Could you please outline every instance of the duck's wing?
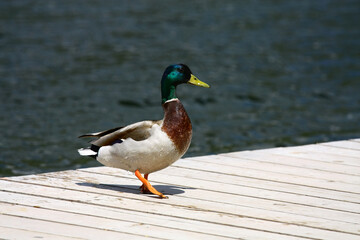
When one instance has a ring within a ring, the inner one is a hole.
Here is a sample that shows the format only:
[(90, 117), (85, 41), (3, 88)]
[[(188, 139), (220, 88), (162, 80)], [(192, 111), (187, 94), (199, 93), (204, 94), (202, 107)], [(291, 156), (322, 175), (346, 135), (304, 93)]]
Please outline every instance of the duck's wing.
[(122, 128), (125, 128), (123, 127), (119, 127), (115, 128), (107, 130), (100, 132), (92, 133), (88, 133), (80, 136), (77, 138), (93, 137), (97, 137), (99, 138), (105, 135), (109, 134)]
[(98, 139), (91, 141), (91, 144), (98, 146), (105, 146), (110, 145), (116, 142), (119, 142), (119, 140), (124, 139), (131, 138), (137, 141), (144, 140), (150, 136), (150, 130), (154, 124), (161, 125), (162, 120), (157, 121), (153, 121), (147, 120), (149, 121), (143, 121), (132, 124), (124, 127), (120, 127), (108, 130), (102, 132), (87, 134), (80, 136), (80, 138), (85, 137), (97, 137)]

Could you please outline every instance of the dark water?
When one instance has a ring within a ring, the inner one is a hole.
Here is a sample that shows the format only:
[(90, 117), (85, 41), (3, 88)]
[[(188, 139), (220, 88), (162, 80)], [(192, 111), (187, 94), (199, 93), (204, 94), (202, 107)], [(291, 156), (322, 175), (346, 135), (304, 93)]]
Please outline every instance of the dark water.
[(294, 145), (360, 137), (360, 0), (246, 1), (16, 1), (0, 1), (0, 127), (1, 131), (0, 148), (0, 175), (4, 176), (33, 173), (98, 165), (94, 160), (78, 156), (76, 149), (86, 145), (86, 141), (76, 137), (83, 133), (103, 130), (146, 119), (160, 119), (162, 115), (159, 87), (161, 76), (166, 65), (180, 62), (188, 64), (196, 76), (211, 85), (211, 89), (198, 88), (191, 86), (180, 86), (177, 91), (191, 118), (194, 126), (193, 142), (186, 156), (191, 156), (241, 150)]

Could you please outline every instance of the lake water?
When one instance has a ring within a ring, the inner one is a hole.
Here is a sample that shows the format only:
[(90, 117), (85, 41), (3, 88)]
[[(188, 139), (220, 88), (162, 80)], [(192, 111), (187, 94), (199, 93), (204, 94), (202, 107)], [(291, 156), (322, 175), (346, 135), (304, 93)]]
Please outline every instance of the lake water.
[(0, 176), (6, 176), (69, 169), (99, 165), (95, 160), (78, 156), (77, 149), (87, 145), (86, 141), (76, 137), (84, 133), (104, 130), (142, 120), (162, 118), (160, 91), (160, 79), (166, 66), (173, 63), (187, 63), (197, 77), (211, 85), (211, 90), (183, 85), (178, 87), (177, 92), (192, 120), (194, 128), (193, 142), (186, 156), (193, 156), (243, 150), (296, 145), (360, 137), (360, 0), (250, 1), (189, 1), (17, 1), (0, 1), (0, 127), (1, 131), (0, 148)]

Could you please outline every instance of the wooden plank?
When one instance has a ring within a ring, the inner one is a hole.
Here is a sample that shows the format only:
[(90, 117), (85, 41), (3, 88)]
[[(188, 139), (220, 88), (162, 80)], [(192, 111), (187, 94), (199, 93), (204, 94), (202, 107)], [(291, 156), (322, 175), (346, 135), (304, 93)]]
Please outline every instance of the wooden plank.
[[(308, 196), (297, 194), (286, 193), (261, 189), (256, 189), (239, 185), (236, 182), (231, 185), (225, 185), (213, 182), (210, 185), (208, 181), (194, 179), (188, 180), (182, 177), (172, 176), (171, 179), (171, 183), (169, 181), (169, 176), (155, 174), (152, 178), (152, 183), (168, 184), (172, 184), (187, 189), (195, 188), (198, 191), (188, 191), (183, 193), (182, 196), (186, 196), (188, 195), (195, 198), (194, 194), (197, 194), (196, 198), (201, 198), (201, 196), (212, 196), (212, 199), (219, 199), (218, 201), (222, 203), (237, 204), (240, 202), (245, 205), (248, 201), (250, 205), (255, 199), (259, 201), (264, 200), (260, 203), (264, 206), (268, 204), (273, 205), (277, 203), (300, 205), (303, 211), (303, 206), (322, 208), (326, 208), (334, 210), (346, 211), (360, 214), (360, 204), (346, 202)], [(115, 169), (101, 169), (95, 169), (95, 172), (105, 174), (109, 174), (115, 176), (121, 177), (125, 176)], [(101, 180), (107, 180), (113, 182), (118, 182), (119, 178), (114, 178), (107, 176), (101, 176)], [(121, 181), (132, 181), (135, 185), (138, 181), (135, 179), (121, 179)], [(234, 197), (227, 199), (229, 198), (223, 199), (224, 194), (230, 194)]]
[(278, 155), (280, 155), (289, 156), (297, 158), (304, 158), (313, 160), (321, 162), (327, 162), (345, 166), (350, 167), (359, 167), (359, 165), (357, 165), (357, 160), (352, 157), (348, 157), (342, 156), (340, 157), (336, 155), (331, 154), (324, 152), (317, 152), (307, 151), (301, 152), (297, 151), (293, 152), (286, 150), (280, 150), (280, 152), (278, 148), (277, 152), (272, 153)]
[[(242, 159), (255, 160), (263, 162), (269, 162), (284, 165), (290, 166), (299, 167), (303, 169), (311, 169), (333, 173), (338, 173), (350, 175), (360, 176), (360, 167), (351, 166), (333, 163), (327, 162), (320, 162), (320, 161), (303, 158), (296, 156), (286, 156), (277, 154), (273, 154), (269, 152), (259, 151), (243, 151), (241, 152), (234, 152), (225, 154), (221, 154), (217, 156), (222, 156), (238, 158)], [(227, 158), (222, 161), (226, 164), (235, 164), (235, 166), (240, 166), (241, 161), (231, 161)], [(196, 160), (203, 161), (210, 161), (213, 159), (204, 157), (201, 157)]]
[[(107, 194), (94, 194), (77, 191), (75, 196), (75, 191), (60, 189), (53, 189), (43, 186), (32, 186), (31, 190), (24, 184), (20, 187), (18, 183), (12, 182), (10, 185), (16, 189), (21, 189), (21, 192), (28, 190), (33, 193), (45, 197), (53, 196), (56, 198), (71, 201), (76, 201), (84, 203), (118, 209), (136, 211), (145, 211), (145, 213), (158, 214), (176, 217), (182, 220), (192, 219), (208, 223), (218, 224), (216, 230), (223, 235), (230, 234), (235, 238), (241, 237), (254, 239), (301, 239), (306, 238), (307, 231), (300, 230), (305, 227), (298, 226), (286, 225), (281, 223), (266, 221), (266, 222), (255, 219), (249, 219), (240, 215), (222, 213), (213, 211), (199, 207), (195, 200), (189, 204), (186, 200), (187, 205), (173, 204), (167, 200), (166, 204), (159, 204), (160, 199), (144, 196), (147, 200), (136, 200), (124, 197), (124, 192), (115, 196)], [(339, 234), (343, 237), (346, 235), (352, 236), (352, 234), (339, 233), (335, 232), (335, 235)], [(1, 188), (9, 189), (11, 188), (1, 184)], [(317, 231), (327, 233), (327, 231), (321, 230), (314, 230)], [(288, 234), (280, 233), (283, 231), (288, 231)], [(301, 237), (296, 235), (297, 232), (301, 233)], [(120, 196), (122, 200), (119, 201)], [(170, 198), (174, 199), (175, 197)]]
[[(267, 216), (278, 222), (282, 217), (289, 225), (290, 223), (297, 224), (297, 222), (303, 225), (303, 222), (310, 222), (310, 226), (312, 222), (323, 222), (323, 227), (327, 229), (331, 225), (336, 228), (340, 226), (345, 225), (345, 229), (352, 225), (347, 222), (336, 222), (335, 221), (333, 225), (328, 219), (319, 219), (303, 216), (297, 216), (293, 214), (288, 214), (281, 212), (276, 212), (274, 211), (270, 212), (264, 209), (258, 209), (248, 208), (240, 206), (229, 206), (225, 205), (220, 207), (218, 203), (208, 203), (205, 205), (202, 201), (196, 200), (196, 198), (187, 200), (181, 199), (173, 202), (172, 204), (178, 206), (182, 204), (181, 202), (185, 202), (186, 203), (190, 201), (192, 205), (191, 207), (200, 211), (202, 209), (206, 209), (206, 211), (214, 211), (219, 210), (218, 214), (226, 215), (226, 212), (234, 214), (238, 213), (242, 218), (250, 227), (254, 225), (254, 221), (244, 218), (247, 213), (252, 213), (254, 218), (259, 218), (259, 216)], [(105, 195), (113, 194), (115, 198), (117, 194), (114, 195), (114, 189), (106, 190), (108, 189), (98, 189), (96, 188), (92, 189), (90, 188), (85, 191), (93, 191)], [(72, 179), (77, 175), (81, 181), (89, 181), (93, 182), (96, 178), (87, 177), (77, 172), (72, 176), (67, 176), (66, 179)], [(67, 182), (63, 184), (57, 178), (52, 182), (59, 187), (67, 186), (72, 185)], [(106, 180), (110, 183), (114, 183), (125, 180), (114, 177), (112, 181), (108, 179), (110, 176), (104, 179), (105, 175), (100, 178)], [(40, 183), (43, 182), (51, 182), (51, 180), (47, 180), (43, 178), (39, 179)], [(124, 182), (125, 186), (131, 186), (131, 183)], [(263, 222), (260, 226), (262, 227), (267, 226)], [(212, 214), (208, 214), (207, 218), (211, 218)], [(211, 199), (214, 199), (214, 197), (205, 195)], [(153, 197), (146, 201), (153, 201)], [(277, 208), (281, 209), (281, 203)], [(187, 205), (183, 203), (182, 206), (186, 207)], [(172, 201), (176, 195), (171, 197)], [(138, 182), (134, 179), (133, 178), (135, 184)], [(124, 197), (124, 193), (121, 193), (122, 197)], [(125, 209), (130, 209), (127, 205)], [(271, 228), (273, 229), (278, 229), (279, 227)], [(118, 190), (122, 191), (121, 186)], [(357, 231), (356, 228), (351, 231)], [(132, 193), (127, 195), (133, 195)], [(141, 195), (136, 196), (142, 197)], [(136, 191), (136, 186), (134, 190)], [(214, 220), (215, 222), (218, 220)]]
[[(206, 234), (195, 233), (190, 231), (183, 231), (171, 228), (167, 228), (151, 224), (147, 224), (140, 222), (133, 222), (128, 220), (112, 219), (107, 217), (103, 217), (79, 214), (57, 210), (44, 209), (37, 206), (35, 207), (31, 207), (23, 205), (22, 206), (3, 203), (0, 206), (0, 213), (12, 216), (21, 216), (27, 218), (32, 218), (36, 215), (36, 219), (55, 222), (61, 219), (62, 223), (65, 223), (69, 225), (73, 225), (87, 227), (92, 229), (96, 229), (115, 232), (118, 233), (124, 233), (131, 234), (142, 237), (153, 237), (157, 239), (199, 239), (203, 239), (207, 238), (216, 239)], [(173, 237), (169, 238), (169, 235)]]
[(296, 147), (280, 148), (261, 150), (260, 151), (267, 153), (277, 154), (304, 158), (322, 161), (329, 162), (351, 166), (355, 166), (360, 167), (360, 156), (359, 151), (355, 150), (334, 148), (334, 147), (317, 144), (313, 145), (309, 145)]
[(2, 227), (0, 225), (0, 239), (14, 240), (33, 239), (41, 239), (62, 240), (79, 240), (84, 238), (75, 238), (67, 236), (68, 237), (56, 235), (39, 232), (35, 232), (30, 230), (25, 230), (12, 228)]
[(355, 141), (351, 141), (348, 140), (344, 141), (337, 141), (322, 143), (320, 144), (322, 145), (334, 147), (345, 148), (345, 149), (360, 150), (360, 142)]
[[(16, 216), (1, 214), (0, 217), (1, 218), (0, 225), (1, 227), (17, 229), (20, 229), (20, 232), (27, 231), (33, 231), (48, 234), (66, 237), (72, 238), (91, 239), (89, 240), (108, 239), (155, 239), (150, 237), (145, 237), (115, 232), (107, 231), (85, 227), (66, 224), (61, 223), (61, 219), (57, 219), (55, 222), (51, 221), (46, 221), (33, 218), (26, 218), (23, 216)], [(7, 237), (5, 235), (5, 240)]]
[[(355, 159), (355, 161), (351, 161), (357, 163), (357, 165), (360, 165), (360, 152), (357, 150), (342, 148), (335, 147), (322, 144), (314, 144), (310, 145), (302, 146), (305, 152), (306, 151), (323, 152), (330, 153), (336, 156), (341, 156), (350, 157)], [(301, 147), (293, 147), (298, 149)], [(349, 159), (349, 164), (351, 164), (350, 162), (350, 160)]]
[[(240, 168), (262, 170), (273, 173), (285, 173), (291, 175), (305, 177), (311, 179), (311, 178), (327, 180), (332, 179), (333, 181), (342, 182), (350, 184), (360, 184), (360, 176), (333, 172), (323, 171), (323, 170), (308, 168), (305, 172), (303, 167), (296, 166), (292, 166), (285, 164), (281, 164), (274, 162), (262, 160), (262, 157), (258, 158), (260, 160), (254, 159), (248, 159), (243, 157), (243, 154), (231, 153), (233, 154), (224, 154), (205, 157), (198, 157), (194, 159), (188, 159), (191, 161), (195, 160), (207, 162), (213, 164), (217, 164), (219, 168), (223, 167), (225, 165), (233, 167)], [(271, 158), (270, 154), (267, 159), (278, 159), (277, 157)], [(287, 158), (288, 162), (293, 159)], [(360, 170), (360, 166), (358, 169)]]
[(140, 183), (133, 175), (117, 169), (101, 167), (0, 179), (0, 238), (17, 239), (22, 235), (29, 238), (40, 237), (54, 239), (210, 239), (324, 239), (360, 239), (360, 160), (359, 155), (360, 138), (349, 141), (342, 141), (295, 147), (239, 152), (183, 159), (166, 169), (150, 175), (150, 181), (159, 190), (170, 196), (170, 199), (160, 199), (152, 195), (139, 194)]
[(300, 185), (304, 186), (308, 186), (326, 189), (358, 194), (360, 193), (360, 189), (358, 185), (345, 183), (342, 182), (340, 183), (336, 181), (320, 179), (310, 179), (306, 177), (292, 175), (285, 172), (283, 173), (270, 172), (265, 170), (232, 167), (223, 165), (221, 168), (217, 165), (209, 163), (205, 164), (200, 162), (192, 161), (184, 162), (186, 161), (178, 161), (172, 166), (190, 169), (195, 169), (200, 171), (215, 172), (232, 175), (265, 180), (284, 183), (288, 183)]
[[(305, 186), (283, 182), (277, 182), (260, 179), (244, 177), (242, 176), (229, 175), (221, 173), (205, 171), (200, 171), (193, 169), (182, 168), (179, 171), (179, 167), (169, 167), (165, 170), (161, 171), (151, 174), (151, 179), (152, 177), (162, 175), (170, 177), (175, 176), (182, 177), (190, 180), (195, 179), (204, 180), (210, 183), (214, 182), (232, 186), (233, 185), (251, 187), (255, 189), (261, 189), (270, 190), (278, 192), (292, 193), (297, 194), (308, 196), (312, 196), (321, 198), (337, 200), (347, 202), (360, 203), (360, 199), (358, 194), (351, 193), (345, 192), (341, 192), (328, 189), (318, 188), (310, 186)], [(88, 171), (85, 168), (84, 171)]]
[[(84, 204), (81, 202), (76, 202), (69, 200), (63, 200), (38, 196), (27, 195), (22, 193), (0, 192), (1, 202), (12, 203), (27, 206), (32, 206), (38, 208), (53, 210), (58, 210), (60, 209), (65, 212), (80, 214), (87, 216), (89, 215), (113, 220), (126, 221), (141, 225), (146, 224), (165, 227), (171, 231), (173, 229), (201, 233), (203, 233), (198, 235), (207, 239), (220, 239), (224, 236), (219, 235), (217, 229), (216, 231), (217, 224), (204, 223), (204, 222), (192, 220), (193, 219), (182, 220), (176, 217), (160, 215), (160, 214), (155, 215), (140, 211), (135, 211), (127, 209), (115, 208), (117, 209), (91, 204)], [(166, 229), (163, 233), (170, 233)], [(26, 205), (24, 200), (26, 197)], [(117, 223), (121, 225), (121, 222)]]

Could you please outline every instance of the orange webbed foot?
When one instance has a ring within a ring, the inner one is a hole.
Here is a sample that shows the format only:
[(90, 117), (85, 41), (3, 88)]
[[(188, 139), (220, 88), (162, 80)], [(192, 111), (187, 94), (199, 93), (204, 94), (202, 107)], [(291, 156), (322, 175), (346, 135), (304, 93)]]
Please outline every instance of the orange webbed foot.
[(136, 170), (135, 172), (135, 176), (144, 184), (140, 187), (140, 191), (143, 193), (152, 193), (159, 196), (161, 198), (169, 198), (163, 194), (159, 192), (150, 184), (148, 180), (148, 175), (150, 174), (146, 174), (145, 173), (144, 178), (139, 171), (140, 170)]

